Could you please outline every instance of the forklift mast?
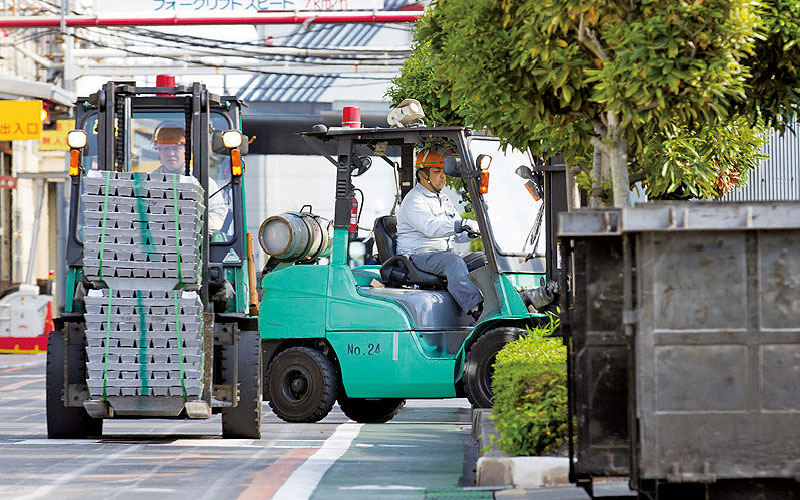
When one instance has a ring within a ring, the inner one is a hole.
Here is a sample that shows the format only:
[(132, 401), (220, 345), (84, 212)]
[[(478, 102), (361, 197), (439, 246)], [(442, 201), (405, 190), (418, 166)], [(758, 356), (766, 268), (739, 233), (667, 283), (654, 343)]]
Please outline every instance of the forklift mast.
[[(240, 101), (234, 97), (214, 95), (202, 83), (196, 82), (189, 86), (157, 87), (141, 87), (132, 82), (111, 82), (106, 83), (98, 92), (78, 100), (76, 123), (77, 128), (86, 130), (89, 137), (89, 147), (96, 156), (96, 169), (121, 172), (133, 170), (135, 161), (134, 141), (139, 130), (128, 130), (138, 113), (175, 114), (174, 120), (187, 131), (185, 148), (187, 161), (184, 174), (196, 177), (209, 198), (217, 193), (209, 193), (209, 182), (213, 134), (229, 129), (241, 130)], [(204, 231), (202, 246), (210, 250), (203, 253), (201, 300), (205, 305), (209, 304), (209, 283), (218, 283), (226, 279), (226, 267), (232, 266), (231, 256), (236, 255), (240, 266), (247, 254), (246, 250), (244, 202), (241, 176), (229, 176), (228, 185), (219, 185), (223, 189), (228, 189), (232, 211), (232, 236), (224, 241), (211, 241), (208, 231)], [(83, 247), (77, 236), (80, 204), (71, 204), (67, 253), (67, 265), (72, 268), (79, 267), (83, 254)], [(79, 175), (72, 178), (71, 195), (79, 199), (81, 190)], [(204, 220), (208, 220), (208, 203), (206, 203)], [(238, 303), (235, 309), (243, 313), (242, 305)]]
[(559, 214), (568, 210), (567, 198), (566, 165), (562, 155), (558, 153), (541, 163), (534, 166), (533, 171), (542, 173), (544, 178), (543, 195), (545, 203), (546, 258), (546, 278), (548, 282), (558, 282), (562, 262), (558, 237), (558, 220)]

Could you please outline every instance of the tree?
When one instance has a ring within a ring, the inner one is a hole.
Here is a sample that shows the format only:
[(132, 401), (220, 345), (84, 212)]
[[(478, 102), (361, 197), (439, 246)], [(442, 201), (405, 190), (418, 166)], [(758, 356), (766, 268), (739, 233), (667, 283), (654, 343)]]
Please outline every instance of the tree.
[[(759, 119), (792, 114), (791, 99), (782, 106), (745, 105), (752, 79), (771, 70), (755, 71), (741, 61), (752, 61), (770, 29), (784, 39), (793, 35), (778, 27), (780, 18), (791, 18), (789, 0), (773, 0), (773, 10), (758, 11), (752, 2), (741, 0), (654, 0), (632, 1), (545, 0), (534, 2), (519, 0), (441, 0), (434, 3), (416, 29), (416, 66), (406, 66), (394, 86), (401, 87), (423, 68), (431, 82), (425, 89), (425, 104), (446, 104), (468, 124), (488, 128), (516, 147), (561, 151), (570, 164), (584, 166), (583, 181), (597, 197), (612, 183), (614, 205), (625, 204), (629, 188), (629, 171), (645, 180), (650, 194), (656, 196), (683, 191), (692, 196), (715, 196), (746, 178), (747, 170), (757, 164), (762, 130)], [(799, 80), (787, 78), (775, 92), (783, 96)], [(779, 55), (792, 62), (799, 58), (790, 45)], [(601, 153), (601, 161), (593, 162), (594, 148)], [(734, 148), (719, 138), (737, 141)], [(396, 88), (389, 95), (404, 93)]]

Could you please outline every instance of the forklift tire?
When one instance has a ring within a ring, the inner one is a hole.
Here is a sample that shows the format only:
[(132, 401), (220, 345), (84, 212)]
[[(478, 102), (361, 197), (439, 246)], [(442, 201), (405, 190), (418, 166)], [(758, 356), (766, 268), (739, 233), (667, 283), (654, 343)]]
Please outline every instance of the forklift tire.
[(337, 396), (337, 378), (332, 362), (320, 352), (312, 348), (302, 347), (291, 347), (275, 356), (268, 369), (268, 382), (270, 398), (269, 405), (277, 416), (287, 422), (306, 423), (318, 422), (330, 413)]
[(261, 435), (262, 405), (262, 355), (259, 331), (241, 331), (238, 347), (238, 404), (234, 407), (227, 407), (222, 409), (222, 438), (241, 439), (260, 439)]
[(361, 423), (383, 423), (387, 422), (397, 415), (404, 406), (407, 400), (394, 398), (384, 399), (367, 399), (340, 397), (339, 404), (342, 411), (347, 417), (356, 422)]
[(472, 345), (467, 353), (464, 371), (464, 378), (467, 397), (475, 408), (491, 408), (493, 404), (492, 380), (494, 371), (493, 367), (497, 354), (505, 345), (518, 339), (523, 331), (517, 328), (507, 327), (501, 327), (483, 333), (477, 341)]
[[(63, 331), (53, 330), (48, 336), (46, 372), (46, 417), (48, 439), (78, 439), (102, 435), (103, 420), (92, 418), (83, 407), (68, 407), (64, 405), (64, 394), (65, 344)], [(70, 381), (86, 380), (86, 355), (83, 346), (71, 344), (70, 349), (74, 363), (70, 365)]]

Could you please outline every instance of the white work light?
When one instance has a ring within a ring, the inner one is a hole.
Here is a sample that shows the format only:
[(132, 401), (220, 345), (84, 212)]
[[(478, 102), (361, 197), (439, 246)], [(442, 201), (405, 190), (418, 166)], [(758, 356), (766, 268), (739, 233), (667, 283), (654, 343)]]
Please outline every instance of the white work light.
[(387, 115), (387, 122), (392, 126), (401, 127), (408, 127), (414, 125), (425, 125), (420, 121), (425, 115), (422, 107), (419, 101), (415, 99), (405, 99)]
[(85, 147), (88, 140), (86, 132), (82, 130), (73, 130), (68, 132), (67, 137), (67, 142), (70, 148), (76, 149), (80, 149)]
[(223, 144), (226, 148), (230, 149), (237, 148), (241, 146), (243, 141), (243, 137), (240, 131), (236, 130), (229, 130), (222, 133), (222, 138)]

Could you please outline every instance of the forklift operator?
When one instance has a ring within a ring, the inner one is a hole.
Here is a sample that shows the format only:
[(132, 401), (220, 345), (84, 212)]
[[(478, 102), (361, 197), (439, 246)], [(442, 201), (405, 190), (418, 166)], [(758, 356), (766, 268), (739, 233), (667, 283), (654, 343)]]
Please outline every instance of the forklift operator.
[(465, 242), (470, 239), (468, 232), (478, 232), (476, 220), (461, 219), (449, 197), (441, 192), (445, 185), (444, 154), (431, 149), (423, 149), (416, 155), (415, 169), (418, 182), (403, 200), (397, 215), (397, 253), (408, 255), (414, 265), (420, 270), (446, 278), (448, 290), (463, 311), (477, 320), (482, 310), (483, 298), (478, 288), (468, 279), (468, 272), (485, 265), (485, 258), (481, 251), (462, 255), (452, 251), (452, 241)]
[[(170, 124), (164, 124), (156, 130), (154, 138), (155, 146), (158, 152), (161, 165), (152, 172), (161, 173), (184, 175), (186, 162), (186, 143), (184, 129)], [(229, 209), (220, 191), (218, 184), (209, 176), (208, 181), (209, 198), (208, 219), (208, 229), (211, 234), (221, 230)]]

